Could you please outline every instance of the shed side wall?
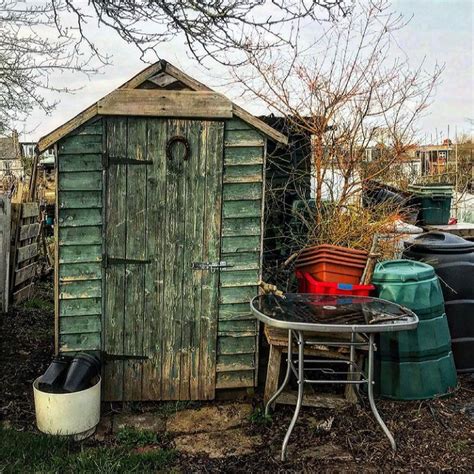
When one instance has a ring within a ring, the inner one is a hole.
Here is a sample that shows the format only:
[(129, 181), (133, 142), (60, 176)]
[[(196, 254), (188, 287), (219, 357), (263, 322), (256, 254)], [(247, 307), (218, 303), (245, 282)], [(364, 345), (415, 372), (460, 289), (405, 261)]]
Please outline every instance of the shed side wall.
[(58, 233), (58, 300), (56, 301), (59, 318), (58, 325), (59, 352), (72, 352), (80, 350), (101, 350), (102, 268), (102, 119), (79, 128), (59, 142), (57, 149), (58, 157), (57, 183), (58, 201), (57, 217)]
[(260, 274), (263, 178), (265, 139), (256, 131), (238, 118), (226, 122), (224, 158), (221, 260), (234, 267), (221, 270), (220, 281), (220, 299), (217, 350), (217, 372), (216, 389), (252, 387), (256, 381), (258, 330), (257, 322), (249, 310), (249, 300), (257, 294), (257, 284)]

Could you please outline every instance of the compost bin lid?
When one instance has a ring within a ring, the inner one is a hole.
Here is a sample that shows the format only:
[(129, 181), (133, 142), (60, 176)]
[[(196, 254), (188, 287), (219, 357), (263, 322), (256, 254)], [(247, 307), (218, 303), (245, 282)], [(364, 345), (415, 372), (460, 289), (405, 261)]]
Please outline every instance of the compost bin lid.
[(372, 281), (373, 283), (386, 282), (394, 282), (423, 281), (434, 277), (435, 273), (433, 267), (424, 263), (416, 261), (399, 259), (400, 260), (390, 260), (378, 263), (375, 268)]
[(404, 244), (412, 250), (434, 251), (438, 253), (446, 251), (456, 251), (469, 252), (474, 251), (474, 243), (466, 240), (459, 236), (448, 233), (436, 231), (431, 231), (415, 237), (411, 243)]

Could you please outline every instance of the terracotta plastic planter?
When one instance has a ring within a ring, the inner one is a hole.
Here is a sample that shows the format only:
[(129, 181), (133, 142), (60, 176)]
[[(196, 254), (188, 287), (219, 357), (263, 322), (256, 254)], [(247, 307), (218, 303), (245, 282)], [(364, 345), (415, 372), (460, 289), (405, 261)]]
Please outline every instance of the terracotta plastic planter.
[(311, 262), (297, 267), (300, 271), (309, 273), (314, 278), (319, 281), (328, 282), (353, 284), (354, 285), (359, 284), (365, 265), (349, 263), (342, 261), (338, 261), (335, 259), (321, 258)]
[(345, 261), (350, 262), (363, 264), (365, 265), (368, 257), (366, 256), (351, 255), (340, 252), (332, 251), (320, 250), (316, 250), (316, 251), (302, 255), (300, 255), (296, 261), (297, 265), (301, 262), (305, 262), (311, 259), (322, 258), (334, 258)]

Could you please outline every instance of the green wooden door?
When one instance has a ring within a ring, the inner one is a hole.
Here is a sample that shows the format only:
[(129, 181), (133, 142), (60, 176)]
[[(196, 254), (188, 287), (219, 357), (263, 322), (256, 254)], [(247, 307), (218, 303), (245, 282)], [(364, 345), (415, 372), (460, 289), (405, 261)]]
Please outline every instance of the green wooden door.
[[(214, 398), (215, 390), (219, 273), (192, 269), (193, 262), (219, 261), (222, 195), (223, 122), (170, 119), (114, 118), (106, 120), (105, 249), (105, 283), (103, 343), (105, 353), (131, 357), (124, 360), (110, 360), (105, 367), (105, 399), (112, 400), (194, 400)], [(179, 142), (169, 148), (169, 157), (166, 152), (169, 139), (178, 136), (185, 137), (189, 146), (189, 157), (184, 159), (185, 146)]]

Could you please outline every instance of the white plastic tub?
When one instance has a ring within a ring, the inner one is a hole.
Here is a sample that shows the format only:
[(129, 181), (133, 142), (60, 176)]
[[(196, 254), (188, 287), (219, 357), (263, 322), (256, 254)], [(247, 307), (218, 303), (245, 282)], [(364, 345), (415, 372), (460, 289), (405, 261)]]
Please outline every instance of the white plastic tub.
[(85, 439), (93, 434), (100, 419), (101, 381), (99, 376), (97, 383), (93, 386), (87, 389), (77, 392), (71, 393), (55, 394), (43, 392), (38, 389), (38, 384), (39, 378), (35, 380), (33, 384), (36, 419), (38, 429), (44, 433), (54, 435), (65, 435), (72, 436), (77, 440)]

